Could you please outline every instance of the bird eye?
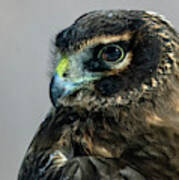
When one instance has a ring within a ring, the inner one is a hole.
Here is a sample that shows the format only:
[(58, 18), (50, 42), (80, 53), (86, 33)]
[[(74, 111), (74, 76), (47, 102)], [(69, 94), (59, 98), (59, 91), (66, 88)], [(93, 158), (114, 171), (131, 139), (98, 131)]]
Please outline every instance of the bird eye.
[(97, 59), (102, 59), (108, 62), (114, 63), (119, 62), (120, 62), (124, 59), (125, 55), (124, 51), (122, 47), (118, 45), (112, 44), (113, 45), (109, 45), (102, 48), (99, 52), (97, 57), (99, 58)]

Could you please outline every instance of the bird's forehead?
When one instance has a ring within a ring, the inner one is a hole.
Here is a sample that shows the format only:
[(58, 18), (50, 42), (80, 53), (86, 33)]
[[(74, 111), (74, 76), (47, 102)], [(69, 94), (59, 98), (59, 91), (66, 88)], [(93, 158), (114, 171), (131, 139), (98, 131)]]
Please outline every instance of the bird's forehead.
[(123, 40), (129, 40), (131, 36), (132, 32), (133, 32), (146, 22), (143, 18), (145, 14), (145, 12), (143, 11), (132, 11), (116, 10), (110, 11), (105, 10), (107, 11), (95, 11), (85, 14), (79, 18), (69, 27), (59, 33), (56, 38), (56, 45), (59, 49), (63, 51), (76, 50), (80, 49), (82, 45), (87, 45), (100, 42), (103, 43), (107, 43), (112, 41)]

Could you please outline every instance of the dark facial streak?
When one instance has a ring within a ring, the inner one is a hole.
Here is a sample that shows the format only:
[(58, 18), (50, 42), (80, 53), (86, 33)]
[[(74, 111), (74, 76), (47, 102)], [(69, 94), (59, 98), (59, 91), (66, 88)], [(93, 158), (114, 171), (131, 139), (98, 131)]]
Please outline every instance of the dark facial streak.
[(112, 77), (107, 77), (102, 79), (96, 83), (96, 88), (99, 92), (100, 91), (101, 94), (105, 96), (114, 96), (112, 95), (120, 90), (118, 89), (120, 89), (124, 88), (125, 84), (124, 83), (126, 82), (120, 81), (120, 79), (116, 76), (110, 76)]

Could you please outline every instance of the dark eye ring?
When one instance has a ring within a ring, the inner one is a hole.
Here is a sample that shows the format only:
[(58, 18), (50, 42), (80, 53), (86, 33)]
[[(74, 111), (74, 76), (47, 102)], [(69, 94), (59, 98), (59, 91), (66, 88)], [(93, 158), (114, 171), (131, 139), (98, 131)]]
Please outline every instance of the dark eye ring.
[(102, 48), (98, 53), (97, 58), (100, 59), (101, 59), (110, 63), (114, 63), (118, 62), (117, 63), (122, 61), (124, 59), (125, 55), (125, 53), (122, 47), (118, 45), (114, 44), (110, 44), (112, 45), (108, 45)]

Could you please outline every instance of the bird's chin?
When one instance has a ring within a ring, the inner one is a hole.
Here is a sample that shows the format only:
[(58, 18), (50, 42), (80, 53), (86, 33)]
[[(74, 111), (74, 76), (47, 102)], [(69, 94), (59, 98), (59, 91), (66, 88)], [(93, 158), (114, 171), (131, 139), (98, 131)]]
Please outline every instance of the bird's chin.
[(58, 104), (58, 107), (62, 106), (69, 107), (75, 107), (88, 110), (91, 111), (91, 110), (95, 110), (103, 108), (107, 108), (112, 105), (116, 106), (116, 100), (114, 97), (102, 96), (100, 93), (100, 92), (88, 88), (84, 89), (86, 88), (82, 89), (80, 89), (67, 96), (63, 97), (65, 98), (60, 98), (57, 100)]
[(89, 105), (93, 98), (94, 100), (94, 94), (91, 90), (87, 89), (83, 88), (85, 89), (80, 89), (75, 91), (75, 92), (70, 93), (66, 96), (61, 98), (58, 98), (57, 103), (59, 107), (61, 105), (66, 106), (78, 106), (82, 107), (89, 106)]

